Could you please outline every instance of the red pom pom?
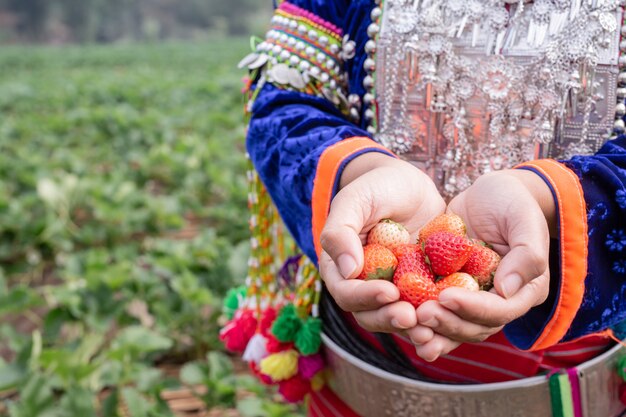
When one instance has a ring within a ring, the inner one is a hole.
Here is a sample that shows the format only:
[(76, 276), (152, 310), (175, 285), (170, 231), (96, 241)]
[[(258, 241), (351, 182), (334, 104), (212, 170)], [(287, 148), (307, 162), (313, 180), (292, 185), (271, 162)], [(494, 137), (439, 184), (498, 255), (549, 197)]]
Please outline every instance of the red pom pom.
[(267, 336), (270, 334), (271, 327), (277, 316), (277, 311), (275, 308), (269, 307), (263, 313), (260, 323), (260, 330), (262, 335)]
[(293, 342), (283, 343), (277, 340), (272, 334), (268, 332), (267, 336), (267, 343), (266, 348), (269, 354), (276, 353), (291, 349), (295, 346)]
[(626, 382), (622, 382), (619, 388), (619, 397), (621, 402), (626, 405)]
[(281, 382), (280, 381), (278, 391), (284, 398), (288, 402), (292, 403), (296, 403), (302, 401), (306, 395), (310, 392), (311, 388), (310, 382), (306, 380), (299, 375), (297, 375), (289, 379)]
[(257, 322), (253, 312), (248, 309), (237, 314), (234, 319), (224, 326), (220, 332), (220, 339), (228, 350), (234, 352), (243, 353), (245, 350), (248, 343), (255, 333), (256, 332)]
[(258, 368), (257, 364), (253, 362), (249, 362), (249, 367), (252, 372), (263, 384), (267, 385), (271, 385), (274, 383), (273, 382), (272, 378), (267, 375), (261, 373)]

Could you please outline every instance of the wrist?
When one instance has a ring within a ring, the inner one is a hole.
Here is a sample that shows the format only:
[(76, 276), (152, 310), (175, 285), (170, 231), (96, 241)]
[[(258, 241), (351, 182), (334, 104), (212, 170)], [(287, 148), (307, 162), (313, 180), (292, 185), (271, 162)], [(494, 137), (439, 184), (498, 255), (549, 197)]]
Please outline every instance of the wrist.
[(354, 158), (353, 160), (348, 163), (341, 174), (339, 186), (342, 189), (353, 181), (371, 170), (382, 167), (395, 165), (400, 161), (394, 157), (380, 152), (368, 152)]
[(556, 206), (552, 192), (547, 183), (538, 175), (531, 171), (523, 169), (516, 169), (508, 171), (508, 172), (522, 182), (525, 187), (530, 193), (538, 204), (544, 215), (550, 232), (550, 236), (554, 237), (558, 236), (557, 225), (557, 219)]

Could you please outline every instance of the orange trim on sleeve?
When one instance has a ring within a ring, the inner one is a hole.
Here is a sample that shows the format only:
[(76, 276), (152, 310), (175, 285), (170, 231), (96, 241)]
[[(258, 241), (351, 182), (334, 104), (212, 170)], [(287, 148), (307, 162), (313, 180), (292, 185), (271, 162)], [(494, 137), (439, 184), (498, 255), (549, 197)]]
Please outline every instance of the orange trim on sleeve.
[(319, 161), (313, 187), (312, 198), (312, 230), (314, 243), (316, 252), (319, 259), (322, 250), (321, 246), (320, 237), (322, 231), (329, 213), (333, 190), (338, 172), (341, 165), (344, 160), (355, 153), (367, 149), (378, 149), (390, 152), (386, 148), (370, 139), (365, 137), (355, 137), (345, 139), (327, 148), (322, 154)]
[(554, 160), (545, 159), (522, 164), (516, 168), (527, 167), (532, 168), (543, 175), (551, 183), (556, 199), (557, 209), (559, 217), (559, 229), (561, 276), (560, 293), (554, 313), (541, 334), (528, 350), (535, 350), (544, 349), (556, 344), (564, 337), (581, 305), (583, 299), (587, 269), (588, 232), (587, 227), (586, 205), (582, 187), (576, 174), (564, 165)]

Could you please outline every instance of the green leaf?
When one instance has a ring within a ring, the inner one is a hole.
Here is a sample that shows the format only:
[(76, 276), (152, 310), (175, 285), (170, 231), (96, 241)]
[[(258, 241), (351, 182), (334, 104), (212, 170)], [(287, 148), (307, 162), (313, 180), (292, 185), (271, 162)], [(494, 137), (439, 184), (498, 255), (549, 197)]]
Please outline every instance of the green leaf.
[(200, 363), (196, 362), (192, 362), (184, 365), (180, 371), (180, 377), (182, 382), (188, 385), (195, 385), (202, 384), (208, 375), (206, 370)]
[(149, 329), (139, 326), (131, 326), (122, 330), (113, 343), (113, 351), (118, 354), (148, 353), (167, 350), (172, 347), (173, 341), (169, 338)]
[(107, 395), (107, 396), (102, 403), (102, 417), (120, 417), (117, 411), (119, 404), (119, 394), (117, 389), (113, 389), (111, 393)]
[(211, 380), (218, 380), (232, 375), (233, 371), (233, 366), (231, 360), (224, 354), (218, 351), (212, 351), (207, 354), (207, 359), (209, 367), (209, 376)]
[(248, 397), (241, 400), (237, 403), (237, 411), (242, 414), (243, 417), (269, 417), (267, 413), (263, 409), (263, 402), (260, 398), (254, 397)]
[(22, 367), (17, 364), (13, 363), (14, 364), (4, 365), (0, 368), (0, 392), (3, 391), (17, 388), (25, 378), (27, 374), (26, 370)]
[(130, 413), (131, 417), (143, 417), (147, 416), (149, 411), (151, 407), (148, 401), (135, 389), (130, 387), (122, 388), (122, 396), (127, 407)]

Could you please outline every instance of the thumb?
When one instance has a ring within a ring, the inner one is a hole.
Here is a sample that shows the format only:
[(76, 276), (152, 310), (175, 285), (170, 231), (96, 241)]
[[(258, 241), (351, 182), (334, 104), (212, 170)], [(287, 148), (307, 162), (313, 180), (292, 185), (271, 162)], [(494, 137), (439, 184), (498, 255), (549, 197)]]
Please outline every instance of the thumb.
[(371, 202), (366, 193), (359, 192), (358, 187), (346, 187), (339, 192), (333, 200), (325, 226), (320, 237), (320, 242), (323, 249), (333, 260), (344, 278), (355, 278), (363, 267), (363, 252), (360, 234), (364, 227), (366, 219), (369, 218), (369, 212), (366, 213), (367, 208), (371, 206)]
[(522, 210), (516, 209), (516, 213), (512, 213), (504, 234), (511, 250), (502, 258), (494, 279), (494, 285), (498, 293), (507, 299), (513, 295), (523, 286), (532, 280), (547, 273), (549, 262), (549, 232), (547, 224), (540, 209), (532, 205), (526, 205)]

